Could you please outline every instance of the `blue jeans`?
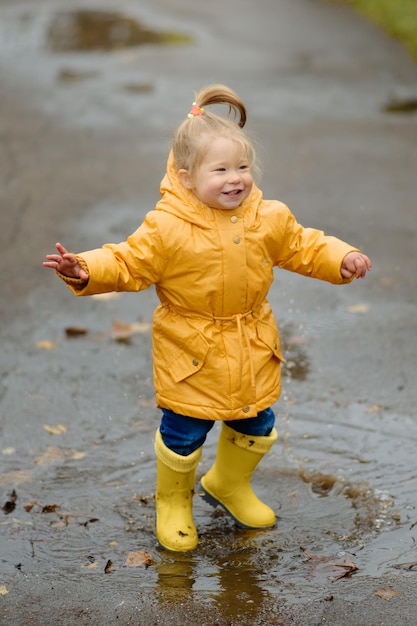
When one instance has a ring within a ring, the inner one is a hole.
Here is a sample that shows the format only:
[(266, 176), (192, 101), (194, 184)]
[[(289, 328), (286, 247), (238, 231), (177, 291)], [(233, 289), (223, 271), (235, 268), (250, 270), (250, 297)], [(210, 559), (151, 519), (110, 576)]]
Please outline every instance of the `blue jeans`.
[[(162, 409), (163, 416), (161, 421), (160, 430), (163, 442), (169, 449), (183, 456), (187, 456), (204, 444), (207, 435), (216, 421), (184, 416), (167, 409)], [(257, 417), (238, 420), (224, 421), (227, 425), (236, 431), (247, 435), (258, 436), (268, 436), (272, 430), (275, 422), (275, 416), (272, 409), (268, 408), (258, 413)]]

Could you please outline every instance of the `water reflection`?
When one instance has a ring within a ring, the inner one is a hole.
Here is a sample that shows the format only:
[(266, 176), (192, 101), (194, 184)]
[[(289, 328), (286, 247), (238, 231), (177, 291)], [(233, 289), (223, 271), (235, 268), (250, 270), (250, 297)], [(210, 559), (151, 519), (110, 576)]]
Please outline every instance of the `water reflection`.
[[(162, 553), (161, 561), (156, 565), (159, 602), (167, 609), (171, 603), (173, 607), (181, 603), (197, 601), (210, 607), (228, 623), (234, 623), (237, 616), (245, 623), (258, 623), (263, 611), (268, 609), (268, 617), (272, 619), (271, 606), (271, 596), (265, 585), (265, 563), (260, 564), (261, 557), (256, 539), (258, 531), (244, 531), (239, 529), (232, 534), (227, 533), (229, 542), (225, 543), (224, 538), (218, 537), (216, 532), (205, 534), (197, 551), (191, 554)], [(265, 623), (282, 624), (277, 613), (274, 620)]]
[(252, 617), (259, 617), (259, 613), (268, 594), (262, 587), (262, 571), (256, 564), (256, 554), (253, 548), (243, 540), (240, 546), (235, 545), (233, 550), (226, 552), (216, 563), (218, 570), (218, 583), (219, 589), (211, 594), (215, 604), (225, 618), (233, 619), (236, 615), (244, 616), (248, 621)]
[(191, 591), (196, 581), (196, 576), (193, 558), (186, 554), (167, 553), (155, 567), (158, 576), (157, 580), (158, 584), (158, 591), (162, 592), (161, 598), (168, 602), (171, 597), (176, 601), (178, 600), (178, 593), (184, 592), (187, 596)]

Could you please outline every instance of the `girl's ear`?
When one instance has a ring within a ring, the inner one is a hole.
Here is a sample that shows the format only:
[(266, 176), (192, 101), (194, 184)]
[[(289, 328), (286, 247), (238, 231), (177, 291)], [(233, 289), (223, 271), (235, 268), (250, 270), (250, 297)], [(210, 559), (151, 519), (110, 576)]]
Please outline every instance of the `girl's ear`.
[(178, 172), (178, 176), (180, 180), (184, 187), (188, 189), (192, 189), (193, 187), (193, 183), (190, 175), (187, 169), (179, 169)]

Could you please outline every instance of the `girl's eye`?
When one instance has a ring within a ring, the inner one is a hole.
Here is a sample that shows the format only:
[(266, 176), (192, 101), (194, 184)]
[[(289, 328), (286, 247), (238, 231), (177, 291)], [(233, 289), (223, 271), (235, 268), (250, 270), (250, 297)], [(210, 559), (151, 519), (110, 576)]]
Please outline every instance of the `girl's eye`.
[(242, 165), (240, 167), (241, 170), (245, 170), (249, 168), (250, 167), (246, 164)]
[(223, 172), (227, 170), (224, 168), (217, 168), (216, 171), (221, 172)]

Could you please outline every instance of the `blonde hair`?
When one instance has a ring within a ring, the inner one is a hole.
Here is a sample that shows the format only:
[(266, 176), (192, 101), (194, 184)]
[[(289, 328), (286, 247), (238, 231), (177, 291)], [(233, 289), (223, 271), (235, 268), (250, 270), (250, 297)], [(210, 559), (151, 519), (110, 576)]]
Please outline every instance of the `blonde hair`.
[[(186, 169), (191, 176), (203, 159), (213, 137), (222, 137), (229, 138), (239, 143), (246, 152), (253, 174), (258, 174), (257, 158), (253, 142), (243, 130), (247, 119), (246, 108), (243, 102), (232, 89), (220, 84), (216, 84), (204, 88), (195, 94), (195, 105), (202, 112), (195, 115), (190, 115), (182, 123), (174, 134), (172, 146), (173, 154), (176, 163), (177, 169)], [(205, 107), (215, 104), (228, 105), (228, 116), (226, 117), (207, 111)], [(233, 112), (234, 118), (230, 118)]]

